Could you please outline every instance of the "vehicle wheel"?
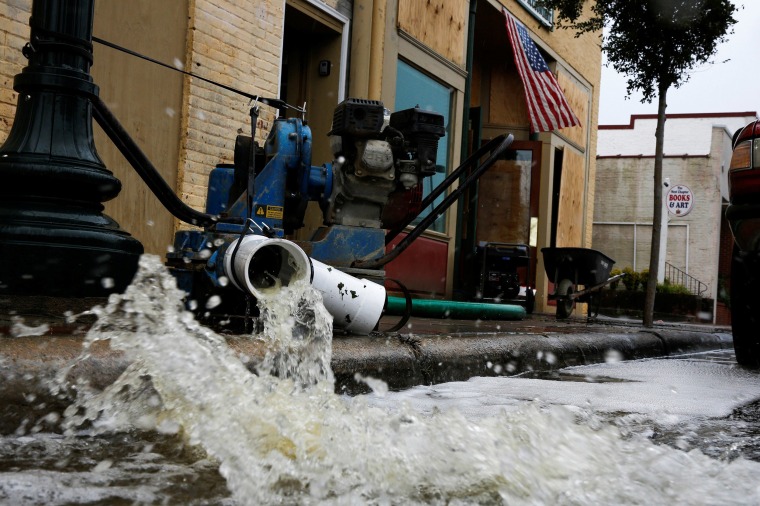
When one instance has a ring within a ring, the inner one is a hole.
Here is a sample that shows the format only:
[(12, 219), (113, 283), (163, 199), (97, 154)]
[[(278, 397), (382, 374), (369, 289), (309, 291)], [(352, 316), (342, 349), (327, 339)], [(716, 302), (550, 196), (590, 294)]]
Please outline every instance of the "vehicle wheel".
[(568, 279), (562, 279), (557, 288), (557, 318), (564, 319), (569, 317), (573, 311), (574, 301), (567, 296), (571, 295), (574, 291), (572, 282)]
[(755, 369), (760, 368), (760, 297), (757, 292), (758, 283), (760, 279), (760, 263), (757, 253), (750, 253), (742, 252), (734, 245), (732, 258), (730, 294), (731, 306), (733, 342), (737, 361), (742, 366)]

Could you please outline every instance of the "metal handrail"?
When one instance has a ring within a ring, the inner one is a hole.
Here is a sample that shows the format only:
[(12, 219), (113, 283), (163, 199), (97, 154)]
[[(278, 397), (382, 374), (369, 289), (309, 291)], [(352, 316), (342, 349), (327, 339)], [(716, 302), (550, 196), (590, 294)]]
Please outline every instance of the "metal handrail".
[(680, 269), (665, 261), (665, 278), (675, 285), (680, 285), (684, 286), (693, 294), (701, 297), (703, 293), (708, 289), (707, 285)]

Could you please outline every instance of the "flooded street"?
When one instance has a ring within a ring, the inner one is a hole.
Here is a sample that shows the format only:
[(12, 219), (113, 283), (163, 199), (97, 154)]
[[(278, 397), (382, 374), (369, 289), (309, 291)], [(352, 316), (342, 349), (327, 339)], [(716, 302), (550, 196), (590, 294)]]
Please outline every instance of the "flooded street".
[[(252, 371), (222, 337), (199, 325), (183, 307), (182, 294), (158, 260), (145, 259), (136, 279), (125, 294), (112, 297), (85, 339), (85, 349), (102, 342), (127, 354), (134, 362), (112, 383), (103, 388), (67, 376), (72, 369), (63, 368), (52, 387), (73, 401), (66, 408), (23, 423), (15, 433), (0, 438), (0, 504), (25, 505), (119, 504), (310, 504), (445, 505), (518, 504), (743, 504), (760, 502), (756, 477), (760, 471), (752, 445), (757, 426), (756, 401), (760, 396), (760, 375), (737, 368), (728, 352), (659, 359), (623, 361), (609, 351), (606, 363), (563, 368), (554, 374), (487, 377), (391, 392), (379, 378), (355, 376), (373, 391), (367, 395), (338, 395), (331, 367), (332, 327), (312, 288), (294, 286), (266, 303), (262, 313), (263, 335), (269, 346), (263, 361)], [(505, 370), (505, 364), (489, 364), (495, 370)]]
[(623, 362), (612, 360), (608, 363), (568, 368), (552, 372), (530, 372), (507, 378), (474, 378), (469, 381), (416, 388), (373, 398), (372, 404), (389, 408), (405, 403), (426, 414), (441, 410), (456, 409), (472, 420), (496, 415), (500, 410), (515, 410), (526, 404), (555, 405), (567, 406), (577, 414), (578, 420), (590, 423), (608, 423), (618, 428), (624, 437), (641, 437), (685, 451), (696, 450), (718, 460), (732, 460), (739, 457), (760, 462), (760, 374), (742, 369), (736, 363), (732, 349), (666, 358)]
[[(403, 392), (386, 392), (382, 384), (372, 383), (377, 392), (366, 396), (327, 396), (318, 401), (331, 413), (297, 414), (310, 403), (297, 394), (291, 398), (295, 410), (287, 411), (280, 405), (267, 412), (272, 416), (291, 414), (319, 424), (322, 438), (310, 444), (328, 444), (313, 464), (329, 466), (307, 477), (292, 474), (299, 462), (273, 458), (278, 452), (259, 454), (266, 463), (261, 469), (248, 469), (245, 475), (277, 490), (283, 504), (441, 504), (453, 502), (438, 495), (436, 483), (449, 482), (457, 504), (575, 504), (606, 503), (629, 504), (751, 504), (760, 500), (755, 477), (760, 469), (760, 402), (760, 375), (736, 368), (730, 350), (669, 359), (611, 363), (565, 369), (550, 375), (526, 374), (516, 377), (474, 378), (469, 381), (414, 388)], [(133, 429), (99, 434), (84, 430), (66, 436), (46, 433), (34, 433), (0, 438), (0, 503), (9, 504), (220, 504), (256, 504), (260, 496), (247, 500), (231, 491), (224, 465), (172, 425), (150, 430)], [(365, 480), (399, 491), (384, 498), (367, 490), (336, 495), (313, 485), (328, 486), (335, 472), (358, 483)], [(221, 426), (216, 432), (232, 448), (260, 453), (260, 444), (230, 439)], [(416, 484), (431, 488), (423, 495), (411, 492)]]

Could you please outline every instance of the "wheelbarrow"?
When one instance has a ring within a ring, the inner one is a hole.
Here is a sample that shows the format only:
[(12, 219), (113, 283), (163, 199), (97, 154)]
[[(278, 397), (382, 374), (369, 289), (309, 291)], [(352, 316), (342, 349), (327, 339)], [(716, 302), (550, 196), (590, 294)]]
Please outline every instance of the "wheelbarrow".
[[(573, 310), (575, 302), (589, 303), (589, 317), (591, 317), (591, 303), (596, 295), (607, 285), (621, 278), (622, 274), (610, 277), (610, 272), (615, 261), (599, 251), (587, 248), (566, 247), (562, 248), (542, 248), (545, 269), (550, 282), (554, 283), (555, 291), (548, 296), (548, 300), (556, 300), (557, 306), (557, 319), (568, 318)], [(598, 303), (593, 317), (598, 315)]]

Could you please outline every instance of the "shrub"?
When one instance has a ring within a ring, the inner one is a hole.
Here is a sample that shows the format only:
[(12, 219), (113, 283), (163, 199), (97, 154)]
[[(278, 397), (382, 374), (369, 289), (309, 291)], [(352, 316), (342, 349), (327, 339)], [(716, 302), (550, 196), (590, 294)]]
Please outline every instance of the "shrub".
[(677, 294), (686, 295), (691, 295), (691, 293), (686, 286), (678, 284), (672, 284), (669, 279), (666, 278), (663, 283), (658, 283), (656, 288), (656, 292), (659, 293)]
[(640, 281), (639, 274), (634, 271), (631, 267), (625, 267), (622, 272), (624, 275), (622, 279), (623, 284), (627, 290), (631, 291), (635, 291), (638, 287)]

